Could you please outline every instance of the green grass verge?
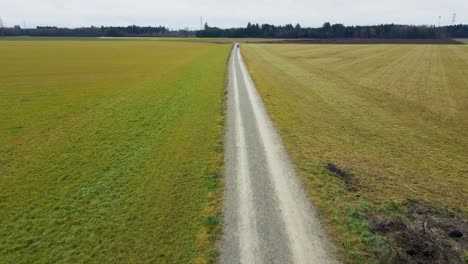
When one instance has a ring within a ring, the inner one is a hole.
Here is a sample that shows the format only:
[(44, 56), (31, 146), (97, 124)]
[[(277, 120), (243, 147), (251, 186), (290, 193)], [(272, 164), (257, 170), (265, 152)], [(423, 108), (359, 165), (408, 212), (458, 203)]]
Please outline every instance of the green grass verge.
[(215, 260), (214, 242), (219, 231), (221, 177), (223, 160), (222, 140), (223, 132), (223, 93), (225, 85), (225, 67), (231, 45), (172, 42), (146, 42), (12, 41), (0, 42), (0, 163), (0, 263), (101, 263), (117, 262), (186, 263), (190, 262), (205, 263)]
[[(397, 261), (399, 253), (389, 240), (371, 232), (371, 227), (366, 217), (373, 214), (383, 215), (392, 219), (402, 218), (403, 208), (409, 199), (416, 199), (440, 208), (449, 207), (467, 216), (467, 178), (468, 114), (466, 106), (468, 75), (468, 47), (461, 45), (280, 45), (249, 44), (243, 46), (242, 51), (260, 92), (311, 197), (324, 214), (328, 229), (341, 249), (346, 259), (353, 263), (374, 263), (382, 260)], [(335, 174), (328, 164), (332, 164), (343, 171), (341, 178)]]

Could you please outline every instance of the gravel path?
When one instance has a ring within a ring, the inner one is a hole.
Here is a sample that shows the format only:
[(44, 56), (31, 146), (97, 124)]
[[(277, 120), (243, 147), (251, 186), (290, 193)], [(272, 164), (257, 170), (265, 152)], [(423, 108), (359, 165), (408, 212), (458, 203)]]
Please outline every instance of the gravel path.
[(305, 193), (290, 161), (280, 138), (267, 114), (262, 101), (243, 62), (237, 43), (233, 50), (230, 61), (228, 107), (228, 126), (226, 138), (226, 198), (224, 206), (224, 233), (220, 263), (321, 263), (338, 263), (334, 257), (333, 247), (329, 242), (317, 217), (314, 209)]

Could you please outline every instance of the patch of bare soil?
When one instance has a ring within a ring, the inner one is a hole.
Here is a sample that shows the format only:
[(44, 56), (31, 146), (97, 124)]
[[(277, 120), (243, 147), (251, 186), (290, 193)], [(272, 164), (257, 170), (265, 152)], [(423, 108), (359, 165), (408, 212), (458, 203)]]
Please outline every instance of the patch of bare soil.
[(353, 192), (357, 191), (357, 180), (352, 176), (354, 175), (350, 173), (343, 170), (343, 169), (332, 163), (327, 163), (325, 167), (328, 171), (330, 173), (342, 180), (347, 190)]
[(463, 254), (468, 251), (468, 228), (467, 221), (462, 217), (449, 210), (438, 210), (433, 207), (423, 203), (415, 201), (409, 201), (405, 213), (407, 220), (390, 219), (375, 215), (368, 216), (368, 220), (372, 227), (372, 231), (377, 234), (383, 235), (395, 241), (396, 245), (399, 249), (396, 263), (428, 263), (445, 264), (452, 263), (461, 264), (465, 263), (463, 259)]

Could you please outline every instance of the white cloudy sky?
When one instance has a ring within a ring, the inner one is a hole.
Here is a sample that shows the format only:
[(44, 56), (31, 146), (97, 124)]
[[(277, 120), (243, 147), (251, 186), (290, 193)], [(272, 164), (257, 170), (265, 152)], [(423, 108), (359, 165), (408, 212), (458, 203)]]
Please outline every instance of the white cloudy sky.
[(247, 22), (280, 24), (291, 23), (299, 23), (304, 26), (319, 26), (326, 21), (334, 23), (343, 23), (347, 25), (364, 24), (396, 23), (409, 24), (437, 24), (439, 15), (443, 25), (451, 24), (453, 12), (457, 14), (457, 23), (463, 23), (468, 24), (468, 0), (319, 0), (199, 0), (195, 1), (187, 0), (0, 0), (0, 16), (7, 26), (18, 24), (22, 26), (51, 25), (73, 27), (95, 25), (164, 25), (174, 28), (185, 28), (198, 29), (201, 15), (210, 25), (222, 27), (244, 26)]

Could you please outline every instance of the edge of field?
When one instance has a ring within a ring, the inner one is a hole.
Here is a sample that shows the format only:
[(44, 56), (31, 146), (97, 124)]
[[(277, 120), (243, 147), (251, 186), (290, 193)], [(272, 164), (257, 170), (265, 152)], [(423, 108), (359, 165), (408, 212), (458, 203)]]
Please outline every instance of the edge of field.
[(199, 249), (199, 254), (193, 263), (197, 264), (216, 263), (220, 254), (219, 247), (219, 242), (222, 235), (223, 210), (224, 188), (224, 147), (226, 124), (227, 100), (227, 93), (229, 77), (229, 73), (228, 69), (232, 51), (231, 48), (225, 63), (224, 86), (221, 97), (222, 103), (220, 111), (220, 117), (217, 123), (217, 125), (220, 130), (220, 134), (218, 137), (218, 142), (215, 147), (216, 149), (217, 155), (210, 163), (210, 174), (214, 175), (213, 179), (213, 183), (217, 186), (216, 190), (209, 194), (207, 206), (205, 207), (203, 217), (205, 225), (197, 238)]

